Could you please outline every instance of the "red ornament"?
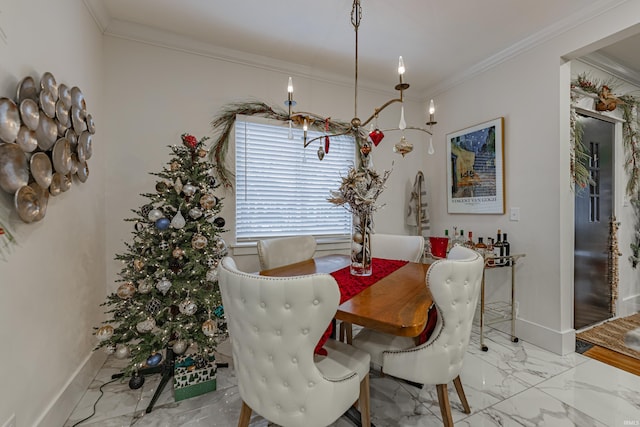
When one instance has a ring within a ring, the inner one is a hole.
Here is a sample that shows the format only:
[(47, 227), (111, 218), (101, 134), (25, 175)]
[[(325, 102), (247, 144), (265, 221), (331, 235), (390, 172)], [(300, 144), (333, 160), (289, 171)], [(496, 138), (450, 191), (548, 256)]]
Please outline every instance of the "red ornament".
[(384, 133), (380, 130), (379, 129), (375, 129), (375, 130), (369, 133), (369, 137), (375, 146), (377, 147), (380, 142), (384, 137)]
[(183, 134), (185, 135), (182, 135), (183, 144), (188, 147), (192, 149), (193, 149), (197, 146), (198, 142), (196, 138), (192, 135), (188, 134)]
[[(325, 144), (324, 148), (325, 154), (328, 154), (329, 152), (330, 140), (329, 136), (325, 136)], [(329, 128), (329, 119), (328, 117), (325, 121), (325, 132), (328, 132)]]

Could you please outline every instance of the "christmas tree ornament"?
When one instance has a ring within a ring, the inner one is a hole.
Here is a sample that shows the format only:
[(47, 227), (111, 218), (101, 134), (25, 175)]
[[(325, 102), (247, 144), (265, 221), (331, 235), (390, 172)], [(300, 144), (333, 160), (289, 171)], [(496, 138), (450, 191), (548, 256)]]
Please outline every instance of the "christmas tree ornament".
[(208, 242), (207, 238), (203, 235), (199, 233), (198, 233), (193, 236), (192, 241), (192, 247), (199, 250), (205, 248)]
[(115, 353), (116, 347), (115, 345), (108, 345), (104, 347), (104, 350), (107, 355), (110, 355)]
[(184, 256), (185, 252), (182, 248), (175, 248), (172, 252), (173, 257), (176, 258), (180, 259), (181, 258)]
[(138, 292), (141, 294), (147, 294), (152, 290), (153, 286), (151, 283), (144, 279), (142, 279), (138, 281)]
[(134, 284), (131, 282), (125, 282), (118, 287), (116, 292), (117, 296), (121, 298), (122, 299), (127, 299), (132, 298), (136, 291)]
[(142, 216), (146, 218), (149, 214), (153, 207), (151, 204), (147, 204), (143, 206), (142, 205), (140, 212)]
[(124, 359), (130, 356), (130, 352), (128, 347), (126, 345), (118, 344), (116, 347), (115, 353), (115, 357), (118, 359)]
[(156, 323), (154, 319), (150, 317), (136, 324), (136, 330), (141, 333), (147, 333), (151, 331), (156, 327)]
[(161, 361), (162, 359), (162, 354), (160, 353), (155, 353), (148, 357), (146, 361), (146, 364), (151, 367), (157, 366)]
[(136, 271), (141, 271), (144, 267), (144, 261), (140, 259), (135, 259), (133, 263), (134, 267)]
[(369, 133), (369, 138), (376, 147), (377, 147), (384, 137), (384, 133), (379, 129), (375, 129), (375, 130)]
[(193, 207), (195, 208), (190, 209), (188, 214), (192, 219), (196, 219), (200, 218), (203, 214), (201, 210), (197, 207)]
[(164, 217), (164, 215), (161, 210), (157, 209), (152, 209), (148, 214), (147, 218), (152, 222), (155, 222), (160, 219)]
[(217, 268), (213, 268), (209, 270), (208, 270), (206, 274), (206, 280), (212, 282), (217, 282), (218, 272)]
[(141, 222), (136, 222), (135, 226), (135, 230), (139, 232), (143, 231), (145, 227), (145, 224)]
[(150, 314), (154, 315), (158, 312), (159, 312), (162, 306), (162, 304), (158, 299), (154, 298), (152, 298), (146, 305), (146, 311)]
[(172, 272), (176, 274), (180, 273), (182, 269), (182, 265), (179, 260), (179, 259), (174, 258), (169, 261), (169, 267)]
[(170, 281), (165, 277), (161, 278), (156, 284), (156, 288), (164, 295), (166, 295), (166, 294), (171, 287), (172, 285), (171, 281)]
[(186, 183), (188, 184), (184, 185), (182, 191), (185, 196), (189, 197), (193, 196), (196, 192), (197, 188), (191, 184), (190, 183)]
[(226, 243), (223, 238), (217, 237), (215, 241), (215, 245), (218, 250), (222, 253), (226, 253), (227, 249), (227, 247)]
[(188, 346), (187, 342), (183, 340), (178, 340), (173, 344), (172, 349), (175, 354), (181, 354), (185, 352)]
[(188, 315), (192, 315), (196, 313), (198, 307), (197, 306), (189, 297), (186, 300), (182, 301), (179, 305), (179, 309), (182, 314)]
[(209, 268), (216, 267), (218, 263), (216, 259), (212, 257), (208, 257), (210, 258), (207, 258), (206, 263)]
[(222, 228), (224, 227), (226, 223), (225, 219), (221, 217), (216, 217), (218, 218), (215, 218), (213, 223), (217, 226), (217, 227)]
[(207, 153), (207, 151), (203, 149), (199, 149), (198, 151), (198, 155), (201, 159), (202, 158), (206, 157)]
[(215, 207), (217, 201), (216, 197), (209, 193), (205, 194), (201, 197), (199, 202), (202, 208), (209, 210)]
[(211, 319), (207, 319), (202, 325), (202, 332), (208, 337), (212, 337), (216, 335), (217, 331), (217, 327), (216, 322)]
[(114, 330), (114, 328), (110, 325), (104, 325), (98, 329), (95, 335), (99, 341), (105, 341), (109, 339), (113, 336)]
[(182, 214), (180, 210), (179, 209), (177, 213), (176, 214), (172, 219), (170, 224), (172, 228), (177, 229), (181, 229), (186, 225), (186, 221)]
[(192, 135), (188, 134), (183, 134), (182, 137), (183, 144), (187, 147), (193, 150), (197, 147), (198, 142), (196, 138)]
[(169, 248), (169, 244), (165, 241), (164, 240), (159, 243), (159, 248), (164, 251), (168, 249)]
[(129, 381), (129, 388), (133, 390), (138, 389), (142, 387), (145, 381), (144, 376), (140, 375), (136, 372), (131, 378)]
[(320, 146), (317, 151), (317, 154), (318, 158), (320, 161), (323, 160), (324, 156), (325, 156), (325, 152), (322, 146)]
[(175, 161), (171, 163), (170, 167), (171, 171), (176, 171), (180, 169), (180, 163), (176, 161)]
[(182, 192), (183, 184), (179, 176), (175, 181), (174, 184), (174, 189), (177, 194), (179, 194)]
[(157, 192), (159, 193), (163, 193), (167, 191), (168, 187), (165, 181), (160, 181), (158, 182), (157, 182), (155, 187)]
[(159, 218), (155, 223), (156, 228), (160, 230), (164, 230), (168, 229), (170, 225), (170, 221), (166, 218)]

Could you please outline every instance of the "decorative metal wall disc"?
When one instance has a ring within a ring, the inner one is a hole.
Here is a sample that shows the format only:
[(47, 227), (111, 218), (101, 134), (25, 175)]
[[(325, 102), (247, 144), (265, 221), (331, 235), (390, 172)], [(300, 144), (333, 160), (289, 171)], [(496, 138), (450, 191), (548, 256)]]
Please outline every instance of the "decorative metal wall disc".
[(35, 180), (35, 182), (43, 188), (47, 189), (51, 185), (53, 171), (51, 162), (48, 156), (43, 152), (38, 152), (33, 154), (30, 160), (30, 164), (31, 174)]
[(49, 92), (55, 101), (57, 101), (59, 95), (58, 86), (56, 81), (53, 75), (49, 72), (45, 72), (42, 76), (40, 82), (41, 92)]
[(58, 85), (59, 98), (58, 99), (62, 104), (65, 109), (68, 110), (71, 108), (71, 95), (70, 90), (66, 84), (62, 83)]
[(36, 132), (23, 125), (22, 125), (19, 130), (16, 142), (23, 151), (27, 153), (33, 152), (38, 146)]
[(14, 101), (8, 98), (0, 98), (0, 139), (5, 142), (11, 143), (15, 141), (20, 127), (20, 116), (18, 108)]
[(87, 180), (89, 174), (89, 170), (88, 166), (86, 162), (81, 162), (78, 164), (77, 171), (77, 176), (79, 180), (83, 183)]
[(27, 126), (30, 129), (35, 131), (38, 126), (40, 115), (40, 111), (38, 105), (34, 100), (28, 98), (20, 102), (20, 114), (23, 124)]
[(36, 132), (38, 143), (39, 148), (43, 151), (48, 151), (53, 146), (57, 139), (58, 135), (58, 131), (56, 123), (53, 119), (43, 114), (40, 117), (39, 124)]
[(39, 205), (39, 210), (38, 214), (34, 217), (34, 222), (39, 221), (45, 217), (47, 210), (48, 203), (49, 197), (49, 191), (45, 188), (43, 188), (35, 182), (33, 182), (28, 185), (34, 190), (38, 199)]
[(50, 118), (55, 118), (56, 108), (55, 110), (56, 101), (52, 93), (44, 90), (40, 92), (39, 99), (40, 107), (43, 112)]
[(26, 185), (16, 191), (14, 198), (14, 205), (19, 216), (24, 222), (29, 223), (33, 222), (39, 217), (40, 211), (40, 203), (36, 190)]
[(52, 155), (52, 161), (55, 171), (61, 174), (66, 174), (70, 171), (71, 167), (71, 153), (69, 141), (65, 138), (58, 139), (53, 148)]
[(31, 76), (27, 76), (18, 83), (16, 97), (19, 104), (25, 99), (31, 99), (38, 102), (38, 97), (39, 89), (36, 85), (35, 80)]
[(92, 154), (92, 138), (91, 134), (87, 131), (83, 131), (80, 135), (78, 139), (78, 145), (83, 147), (82, 148), (84, 152), (84, 154), (85, 160), (89, 160), (91, 158)]
[(0, 143), (0, 188), (9, 193), (13, 194), (22, 187), (27, 185), (29, 179), (29, 175), (25, 153), (16, 144)]

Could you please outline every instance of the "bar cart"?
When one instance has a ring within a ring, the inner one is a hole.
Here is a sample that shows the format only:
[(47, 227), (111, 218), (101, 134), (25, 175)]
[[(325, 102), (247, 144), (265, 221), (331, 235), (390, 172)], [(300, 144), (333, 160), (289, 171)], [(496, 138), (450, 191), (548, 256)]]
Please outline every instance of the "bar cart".
[[(515, 343), (519, 341), (515, 334), (515, 269), (518, 259), (526, 256), (526, 254), (517, 254), (505, 256), (494, 256), (489, 254), (485, 257), (481, 288), (480, 325), (480, 347), (482, 351), (488, 351), (488, 347), (484, 343), (484, 326), (509, 320), (511, 321), (511, 341)], [(511, 298), (509, 303), (499, 302), (489, 305), (485, 303), (485, 273), (487, 269), (502, 268), (504, 267), (511, 269)], [(494, 319), (485, 323), (485, 310), (489, 312), (493, 315)]]

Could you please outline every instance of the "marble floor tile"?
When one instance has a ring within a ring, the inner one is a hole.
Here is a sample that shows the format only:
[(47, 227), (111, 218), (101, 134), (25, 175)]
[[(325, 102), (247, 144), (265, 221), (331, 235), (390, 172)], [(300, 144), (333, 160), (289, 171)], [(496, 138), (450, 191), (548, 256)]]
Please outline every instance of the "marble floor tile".
[[(472, 412), (465, 415), (453, 384), (447, 386), (455, 426), (483, 427), (536, 426), (562, 427), (566, 426), (609, 427), (640, 424), (640, 377), (625, 372), (575, 353), (563, 356), (548, 352), (527, 342), (511, 343), (510, 333), (486, 327), (484, 339), (489, 351), (483, 352), (480, 348), (479, 328), (475, 325), (460, 377)], [(241, 404), (234, 367), (218, 368), (217, 391), (175, 402), (172, 379), (163, 389), (150, 414), (145, 411), (160, 382), (160, 375), (147, 376), (142, 388), (130, 391), (127, 378), (105, 385), (127, 362), (109, 357), (63, 427), (70, 427), (90, 414), (103, 386), (104, 395), (97, 402), (95, 415), (78, 426), (97, 427), (175, 427), (236, 426)], [(421, 389), (371, 370), (371, 414), (373, 423), (378, 427), (442, 427), (442, 421), (435, 386), (427, 386)], [(253, 414), (250, 427), (277, 427), (257, 414)], [(352, 423), (344, 415), (330, 427), (353, 427)], [(230, 348), (222, 346), (219, 361), (231, 361)]]

